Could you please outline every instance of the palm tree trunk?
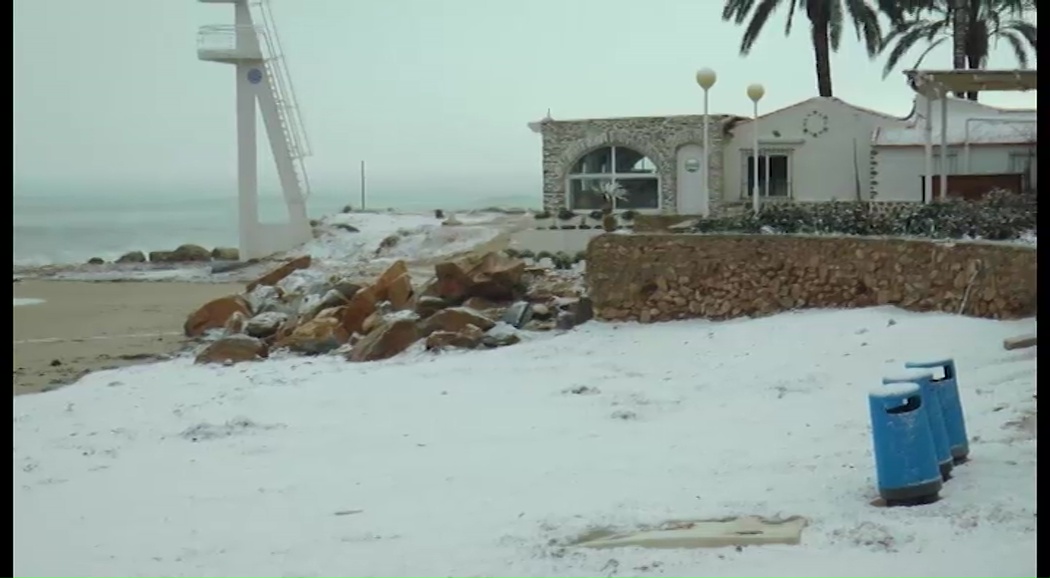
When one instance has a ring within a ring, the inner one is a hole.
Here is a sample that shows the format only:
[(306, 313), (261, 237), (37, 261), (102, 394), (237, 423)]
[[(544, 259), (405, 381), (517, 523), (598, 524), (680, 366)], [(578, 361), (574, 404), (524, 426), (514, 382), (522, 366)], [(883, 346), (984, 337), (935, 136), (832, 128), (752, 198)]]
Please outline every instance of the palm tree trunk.
[[(968, 0), (951, 0), (953, 48), (953, 69), (958, 70), (966, 69), (966, 49), (968, 29)], [(962, 92), (956, 92), (955, 97), (962, 98), (967, 96)]]
[(829, 23), (825, 14), (811, 15), (811, 33), (814, 52), (819, 96), (824, 97), (833, 97), (833, 92), (831, 75), (830, 54)]
[[(968, 69), (973, 70), (980, 70), (982, 59), (980, 55), (968, 54), (967, 59)], [(967, 92), (965, 96), (968, 100), (974, 101), (978, 101), (978, 92)]]

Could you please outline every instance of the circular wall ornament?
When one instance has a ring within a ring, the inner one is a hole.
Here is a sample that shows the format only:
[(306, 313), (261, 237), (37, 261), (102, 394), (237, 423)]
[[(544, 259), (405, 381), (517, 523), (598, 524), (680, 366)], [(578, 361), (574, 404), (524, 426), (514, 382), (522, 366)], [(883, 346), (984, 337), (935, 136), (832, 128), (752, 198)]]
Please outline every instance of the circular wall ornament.
[(262, 81), (263, 75), (261, 70), (257, 68), (250, 68), (247, 73), (247, 80), (252, 84), (258, 84)]
[(700, 167), (700, 163), (698, 159), (694, 158), (690, 158), (685, 160), (685, 167), (688, 172), (694, 173), (699, 171)]
[(803, 121), (803, 133), (812, 137), (818, 137), (828, 132), (828, 128), (829, 120), (828, 115), (822, 112), (814, 110), (807, 114)]

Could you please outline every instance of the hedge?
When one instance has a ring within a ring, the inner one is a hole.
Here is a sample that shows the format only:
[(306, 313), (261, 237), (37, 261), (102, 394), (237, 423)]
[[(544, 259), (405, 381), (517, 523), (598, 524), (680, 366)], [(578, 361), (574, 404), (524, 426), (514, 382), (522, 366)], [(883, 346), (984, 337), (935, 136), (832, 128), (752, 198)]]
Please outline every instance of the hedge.
[(703, 219), (693, 227), (682, 232), (704, 233), (723, 232), (805, 234), (832, 234), (870, 236), (906, 236), (945, 239), (979, 238), (989, 240), (1008, 240), (1034, 234), (1037, 218), (1037, 207), (1033, 196), (991, 193), (981, 201), (950, 200), (928, 204), (914, 203), (891, 204), (877, 209), (869, 202), (840, 202), (773, 204), (762, 207), (757, 218), (753, 213), (739, 216)]

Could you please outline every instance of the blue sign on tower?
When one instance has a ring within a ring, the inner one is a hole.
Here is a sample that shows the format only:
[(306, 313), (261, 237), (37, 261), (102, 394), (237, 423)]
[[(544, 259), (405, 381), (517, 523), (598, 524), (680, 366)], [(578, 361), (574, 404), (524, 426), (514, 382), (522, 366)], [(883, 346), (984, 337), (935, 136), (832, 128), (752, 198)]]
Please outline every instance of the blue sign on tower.
[(262, 71), (257, 68), (251, 68), (247, 73), (247, 77), (248, 81), (252, 84), (259, 84), (263, 77)]

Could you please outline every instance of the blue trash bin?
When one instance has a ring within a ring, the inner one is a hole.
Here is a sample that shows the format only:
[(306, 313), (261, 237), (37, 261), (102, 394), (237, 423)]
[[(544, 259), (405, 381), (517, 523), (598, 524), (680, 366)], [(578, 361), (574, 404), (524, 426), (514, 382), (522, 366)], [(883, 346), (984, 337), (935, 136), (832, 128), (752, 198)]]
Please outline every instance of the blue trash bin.
[(937, 390), (933, 384), (933, 373), (927, 370), (907, 369), (899, 373), (883, 378), (883, 384), (908, 383), (915, 383), (919, 385), (922, 398), (926, 408), (925, 414), (933, 437), (935, 453), (943, 481), (948, 481), (953, 467), (953, 461), (950, 451), (950, 446), (939, 399)]
[(943, 485), (932, 434), (925, 414), (928, 409), (919, 384), (906, 382), (885, 385), (869, 393), (869, 401), (878, 491), (888, 506), (928, 503), (936, 500)]
[(955, 363), (952, 358), (920, 362), (906, 362), (905, 367), (911, 369), (927, 369), (931, 370), (942, 369), (943, 376), (939, 378), (935, 375), (932, 383), (938, 391), (938, 396), (941, 403), (943, 417), (949, 440), (950, 452), (955, 463), (959, 464), (967, 461), (969, 452), (968, 438), (958, 385)]

